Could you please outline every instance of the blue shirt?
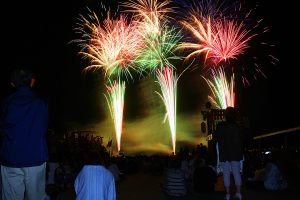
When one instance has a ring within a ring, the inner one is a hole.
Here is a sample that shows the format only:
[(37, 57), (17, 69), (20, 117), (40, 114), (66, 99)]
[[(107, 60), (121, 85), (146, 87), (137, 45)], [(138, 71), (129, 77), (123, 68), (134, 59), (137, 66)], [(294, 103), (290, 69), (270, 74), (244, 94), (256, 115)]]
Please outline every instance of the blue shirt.
[(77, 176), (74, 185), (75, 186), (76, 198), (78, 200), (116, 200), (115, 182), (114, 179), (113, 175), (109, 170), (104, 167), (100, 165), (85, 165)]
[(3, 135), (0, 153), (1, 165), (9, 167), (27, 167), (38, 166), (44, 163), (48, 158), (48, 153), (46, 139), (46, 134), (48, 126), (48, 105), (27, 86), (23, 86), (5, 99), (1, 108), (0, 119), (0, 131)]

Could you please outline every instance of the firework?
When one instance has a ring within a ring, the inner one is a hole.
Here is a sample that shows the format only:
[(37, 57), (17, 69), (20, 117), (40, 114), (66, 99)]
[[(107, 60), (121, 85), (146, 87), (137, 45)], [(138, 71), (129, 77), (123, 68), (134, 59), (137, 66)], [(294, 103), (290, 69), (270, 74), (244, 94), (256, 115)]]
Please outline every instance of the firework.
[[(125, 89), (125, 82), (121, 82), (121, 75), (124, 74), (131, 77), (130, 69), (134, 69), (134, 65), (133, 61), (136, 56), (136, 52), (143, 48), (144, 43), (143, 41), (143, 37), (138, 29), (139, 23), (131, 18), (130, 20), (124, 15), (120, 15), (120, 17), (112, 20), (108, 11), (107, 18), (102, 22), (100, 21), (95, 13), (91, 12), (88, 16), (88, 18), (81, 16), (79, 26), (76, 30), (81, 34), (82, 38), (74, 41), (78, 43), (81, 48), (80, 54), (85, 58), (89, 60), (90, 64), (84, 70), (98, 69), (99, 68), (105, 70), (105, 75), (108, 79), (107, 91), (106, 98), (115, 129), (118, 151), (120, 151), (121, 145), (121, 140), (123, 117), (123, 113)], [(116, 77), (116, 80), (112, 82), (111, 79), (112, 76)]]
[(121, 148), (121, 137), (122, 133), (123, 115), (124, 103), (125, 89), (125, 82), (120, 80), (118, 77), (117, 81), (111, 82), (113, 81), (109, 80), (109, 85), (106, 86), (107, 90), (107, 95), (105, 95), (105, 97), (107, 101), (110, 113), (113, 120), (116, 136), (117, 144), (117, 148), (119, 152)]
[(167, 114), (166, 115), (169, 121), (169, 125), (171, 130), (173, 151), (175, 155), (176, 131), (176, 89), (177, 79), (173, 75), (173, 68), (175, 68), (171, 62), (172, 61), (181, 59), (181, 57), (175, 55), (176, 48), (181, 38), (181, 34), (180, 31), (172, 26), (167, 25), (168, 19), (167, 13), (172, 12), (172, 8), (168, 7), (171, 0), (167, 0), (160, 3), (156, 0), (129, 0), (129, 2), (124, 4), (128, 11), (135, 13), (139, 23), (139, 30), (144, 39), (144, 48), (139, 51), (135, 61), (141, 71), (150, 70), (151, 74), (156, 72), (157, 81), (161, 88), (162, 96), (158, 93), (162, 99), (165, 105)]
[(212, 69), (212, 80), (203, 77), (209, 86), (211, 90), (212, 94), (212, 96), (208, 96), (209, 100), (216, 108), (221, 109), (225, 109), (230, 106), (231, 107), (235, 107), (235, 102), (234, 81), (234, 75), (233, 73), (230, 79), (230, 83), (228, 83), (224, 69), (221, 67), (217, 70)]
[(192, 18), (194, 23), (190, 23), (186, 21), (182, 21), (183, 26), (189, 30), (194, 35), (198, 42), (196, 43), (182, 43), (179, 48), (185, 48), (196, 49), (186, 57), (188, 58), (204, 53), (205, 55), (205, 60), (210, 58), (216, 63), (230, 59), (236, 59), (238, 55), (243, 54), (245, 49), (249, 47), (248, 44), (249, 40), (257, 34), (251, 34), (250, 31), (245, 29), (243, 22), (239, 22), (232, 20), (225, 19), (215, 20), (208, 17), (208, 20), (200, 19), (193, 15)]
[(141, 26), (143, 30), (143, 32), (154, 33), (159, 33), (160, 31), (160, 23), (168, 18), (170, 18), (165, 14), (172, 12), (173, 8), (168, 6), (169, 5), (171, 1), (170, 0), (166, 0), (161, 2), (158, 2), (158, 0), (129, 0), (129, 1), (122, 3), (122, 5), (125, 9), (127, 12), (131, 12), (135, 14), (135, 17), (139, 19), (138, 21), (141, 21)]
[(139, 51), (136, 58), (135, 62), (139, 67), (140, 71), (150, 70), (150, 72), (155, 72), (157, 68), (162, 69), (167, 66), (174, 68), (172, 61), (180, 60), (182, 57), (175, 55), (175, 51), (179, 42), (181, 38), (181, 34), (176, 28), (172, 27), (164, 26), (160, 34), (155, 37), (148, 37), (144, 34), (144, 48)]
[(158, 94), (162, 99), (164, 103), (166, 110), (166, 114), (164, 122), (168, 117), (169, 126), (171, 131), (172, 141), (173, 152), (175, 155), (176, 151), (176, 104), (177, 84), (178, 79), (177, 76), (173, 73), (173, 69), (166, 66), (163, 70), (157, 69), (157, 82), (160, 86), (161, 90), (161, 94), (157, 91)]
[(105, 69), (105, 76), (110, 76), (114, 74), (118, 76), (124, 73), (126, 75), (131, 75), (129, 69), (133, 69), (133, 65), (132, 60), (134, 60), (136, 52), (143, 47), (143, 38), (138, 29), (138, 23), (133, 20), (129, 20), (124, 16), (122, 15), (116, 20), (111, 19), (109, 13), (107, 19), (101, 24), (95, 12), (91, 15), (89, 15), (89, 20), (82, 16), (80, 25), (77, 29), (82, 35), (82, 39), (76, 40), (82, 48), (80, 54), (89, 59), (91, 64), (84, 69), (87, 70), (101, 68)]
[(212, 43), (211, 44), (211, 49), (210, 54), (208, 57), (212, 58), (217, 61), (217, 63), (221, 61), (225, 61), (229, 59), (237, 59), (237, 56), (243, 54), (245, 49), (249, 48), (248, 41), (255, 36), (256, 36), (256, 34), (252, 34), (251, 35), (250, 30), (246, 30), (243, 23), (241, 22), (239, 23), (233, 20), (220, 20), (215, 23), (214, 31), (215, 29), (214, 39)]
[[(269, 62), (273, 65), (277, 64), (279, 60), (270, 51), (274, 46), (268, 42), (259, 40), (268, 40), (270, 37), (263, 35), (269, 32), (269, 27), (264, 25), (264, 20), (254, 13), (258, 5), (253, 8), (241, 4), (242, 2), (233, 0), (229, 3), (228, 1), (210, 0), (205, 0), (195, 1), (191, 0), (193, 3), (182, 3), (184, 8), (184, 13), (188, 12), (190, 17), (185, 16), (180, 20), (187, 34), (191, 36), (189, 41), (179, 45), (179, 49), (189, 50), (186, 59), (187, 61), (192, 57), (203, 56), (205, 66), (216, 67), (221, 64), (230, 64), (234, 73), (239, 76), (238, 80), (242, 80), (243, 85), (249, 85), (252, 80), (256, 81), (258, 77), (267, 77), (262, 68), (262, 64), (265, 65)], [(256, 50), (252, 51), (250, 48), (255, 45)]]
[(209, 17), (206, 23), (201, 22), (196, 16), (192, 15), (193, 23), (189, 23), (188, 21), (183, 21), (181, 22), (183, 26), (193, 33), (193, 34), (199, 42), (197, 43), (184, 42), (177, 47), (180, 49), (195, 49), (195, 51), (189, 54), (186, 58), (187, 59), (196, 55), (203, 54), (201, 53), (206, 53), (206, 55), (209, 53), (211, 44), (213, 43), (214, 37), (212, 30), (211, 21)]

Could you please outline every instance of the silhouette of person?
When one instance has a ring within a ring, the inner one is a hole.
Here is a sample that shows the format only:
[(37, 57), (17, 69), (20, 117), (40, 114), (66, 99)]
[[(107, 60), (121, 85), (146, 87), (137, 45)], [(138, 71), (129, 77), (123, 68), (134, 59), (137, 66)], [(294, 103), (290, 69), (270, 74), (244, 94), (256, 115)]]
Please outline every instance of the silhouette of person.
[(236, 198), (240, 199), (242, 198), (241, 193), (241, 189), (242, 181), (240, 172), (241, 166), (240, 162), (243, 158), (242, 142), (241, 135), (241, 130), (236, 121), (236, 112), (235, 108), (231, 107), (227, 107), (225, 111), (225, 121), (220, 122), (217, 126), (216, 130), (213, 137), (218, 144), (219, 150), (219, 158), (221, 165), (223, 173), (223, 177), (224, 185), (226, 190), (226, 194), (225, 199), (230, 200), (230, 178), (231, 172), (233, 175), (236, 188), (236, 195), (235, 193)]
[(1, 107), (0, 120), (0, 126), (3, 139), (0, 152), (1, 164), (2, 186), (2, 199), (12, 199), (16, 200), (27, 199), (32, 199), (41, 200), (47, 198), (45, 189), (46, 181), (46, 162), (48, 159), (48, 152), (46, 140), (46, 135), (48, 127), (48, 107), (45, 101), (40, 98), (32, 89), (36, 80), (30, 71), (23, 69), (14, 69), (11, 75), (11, 85), (16, 89), (12, 94), (5, 98)]

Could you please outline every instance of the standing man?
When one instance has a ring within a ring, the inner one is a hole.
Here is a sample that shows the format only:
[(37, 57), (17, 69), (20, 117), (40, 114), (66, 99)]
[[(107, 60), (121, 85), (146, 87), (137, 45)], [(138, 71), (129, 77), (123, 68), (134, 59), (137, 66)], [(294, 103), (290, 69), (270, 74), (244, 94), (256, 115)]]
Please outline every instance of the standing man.
[(236, 110), (232, 107), (227, 107), (225, 111), (225, 121), (218, 124), (215, 132), (213, 137), (218, 144), (219, 150), (219, 158), (221, 165), (223, 173), (224, 185), (226, 190), (226, 194), (225, 199), (228, 200), (230, 199), (230, 177), (232, 172), (234, 178), (236, 189), (235, 197), (240, 200), (242, 199), (241, 190), (242, 181), (240, 172), (241, 168), (240, 162), (243, 158), (243, 150), (242, 145), (241, 130), (236, 121)]
[(34, 86), (35, 80), (31, 72), (23, 69), (15, 69), (11, 75), (11, 85), (16, 89), (15, 92), (6, 98), (3, 103), (0, 112), (0, 131), (2, 134), (2, 142), (0, 152), (1, 171), (2, 181), (2, 200), (21, 200), (25, 199), (32, 200), (44, 200), (47, 196), (45, 191), (46, 175), (46, 162), (48, 159), (48, 153), (46, 139), (46, 134), (48, 127), (48, 105), (31, 89)]

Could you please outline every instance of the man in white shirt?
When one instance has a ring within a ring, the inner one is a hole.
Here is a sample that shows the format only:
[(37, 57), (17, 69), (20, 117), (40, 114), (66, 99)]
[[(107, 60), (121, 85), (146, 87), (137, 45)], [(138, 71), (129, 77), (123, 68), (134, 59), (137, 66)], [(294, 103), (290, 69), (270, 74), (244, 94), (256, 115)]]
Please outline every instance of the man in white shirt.
[(100, 157), (100, 155), (93, 153), (89, 157), (89, 161), (84, 165), (82, 169), (77, 176), (74, 184), (76, 195), (76, 200), (116, 200), (115, 182), (113, 174), (107, 169), (97, 161)]

